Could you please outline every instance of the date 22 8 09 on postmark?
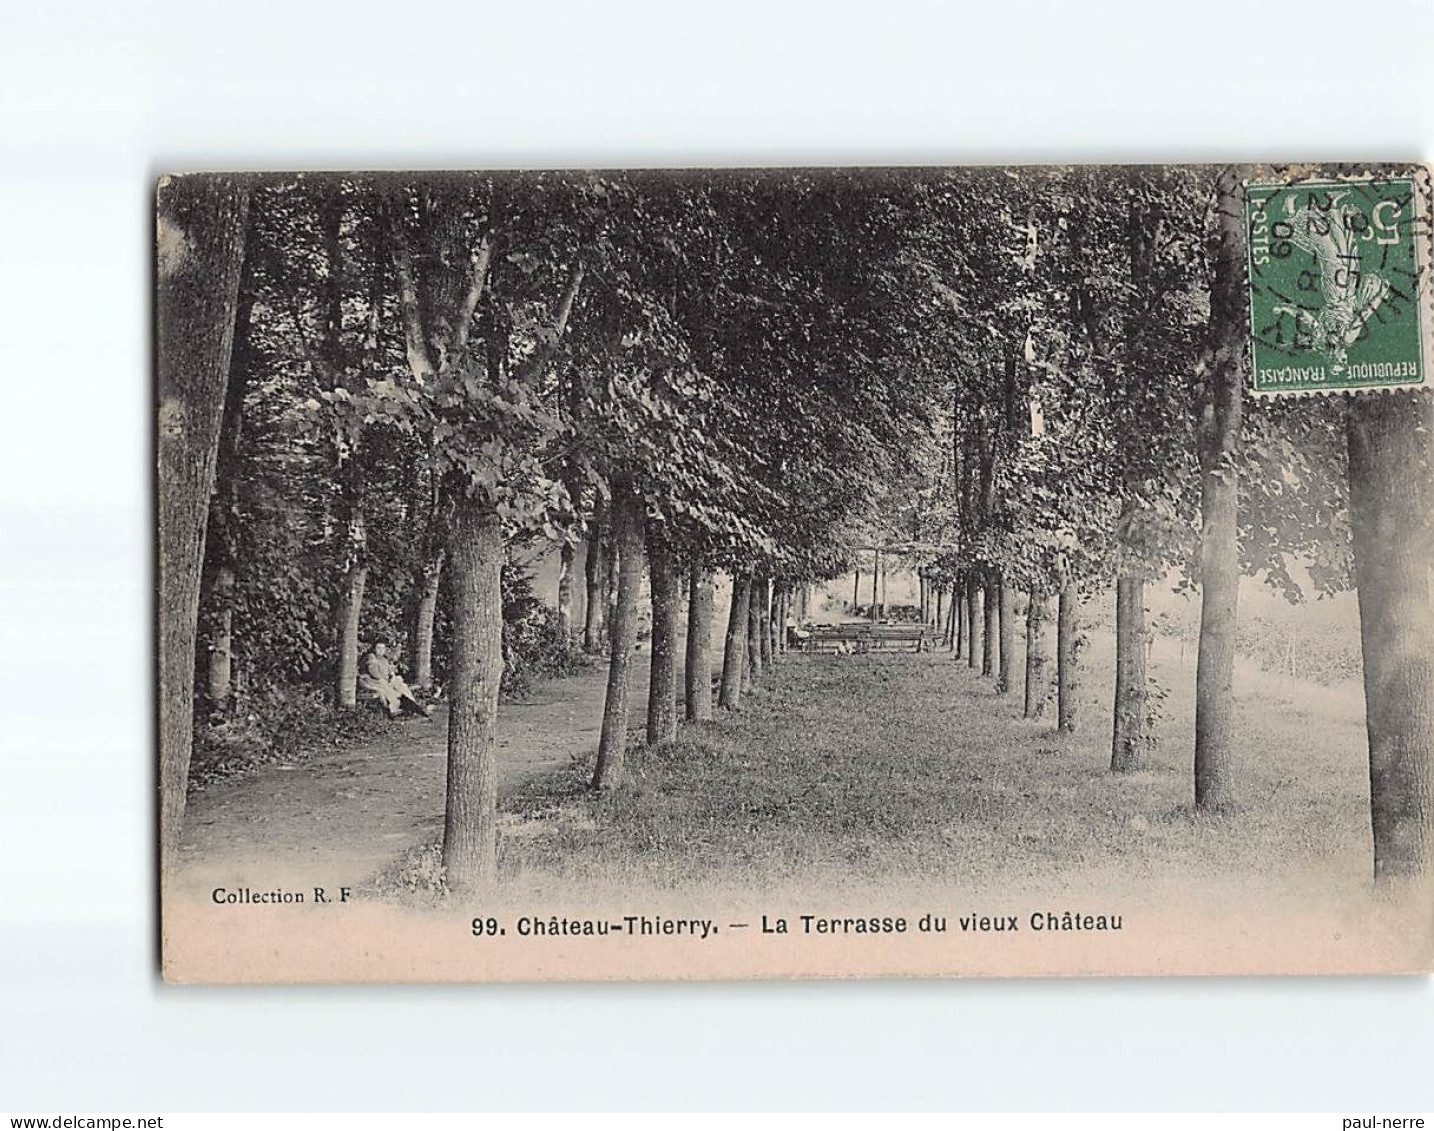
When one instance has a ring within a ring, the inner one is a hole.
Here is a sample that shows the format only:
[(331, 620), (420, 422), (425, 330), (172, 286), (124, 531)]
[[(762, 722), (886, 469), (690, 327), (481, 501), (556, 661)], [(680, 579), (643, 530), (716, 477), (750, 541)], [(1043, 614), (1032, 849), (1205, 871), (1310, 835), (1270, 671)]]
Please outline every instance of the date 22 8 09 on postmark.
[(1350, 392), (1367, 389), (1420, 387), (1426, 385), (1429, 339), (1427, 202), (1414, 178), (1373, 178), (1326, 182), (1248, 183), (1245, 194), (1251, 330), (1252, 392), (1267, 395)]

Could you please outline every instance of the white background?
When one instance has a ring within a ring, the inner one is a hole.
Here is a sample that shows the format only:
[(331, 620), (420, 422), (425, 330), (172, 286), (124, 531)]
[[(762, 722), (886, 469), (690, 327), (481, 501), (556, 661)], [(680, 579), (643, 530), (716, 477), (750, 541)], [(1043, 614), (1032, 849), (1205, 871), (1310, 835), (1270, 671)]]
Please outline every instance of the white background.
[(973, 4), (736, 2), (435, 4), (421, 0), (33, 3), (0, 13), (0, 689), (0, 1110), (303, 1110), (546, 1107), (1284, 1108), (1360, 1111), (1434, 1108), (1434, 1000), (1428, 979), (1129, 981), (172, 990), (157, 983), (153, 894), (149, 291), (152, 178), (161, 170), (262, 167), (427, 167), (1430, 157), (1434, 134), (1434, 10), (1428, 2), (1043, 3), (1021, 0)]

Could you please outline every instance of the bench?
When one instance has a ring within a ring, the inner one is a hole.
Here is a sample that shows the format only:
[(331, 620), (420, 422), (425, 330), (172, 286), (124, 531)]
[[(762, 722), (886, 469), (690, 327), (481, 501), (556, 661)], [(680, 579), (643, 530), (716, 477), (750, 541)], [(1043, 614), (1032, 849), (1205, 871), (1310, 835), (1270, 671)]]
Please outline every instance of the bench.
[(931, 650), (934, 629), (919, 623), (849, 622), (838, 624), (825, 624), (813, 625), (805, 641), (804, 651), (817, 654), (843, 652), (900, 651), (909, 650), (919, 653)]

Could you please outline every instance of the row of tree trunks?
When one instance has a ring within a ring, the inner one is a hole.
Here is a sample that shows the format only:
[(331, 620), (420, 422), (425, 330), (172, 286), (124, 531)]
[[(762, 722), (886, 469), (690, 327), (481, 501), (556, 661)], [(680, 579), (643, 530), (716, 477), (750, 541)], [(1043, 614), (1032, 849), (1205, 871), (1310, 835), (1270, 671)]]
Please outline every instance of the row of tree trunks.
[(800, 620), (811, 599), (804, 586), (797, 587), (745, 570), (738, 570), (733, 577), (733, 588), (725, 638), (718, 705), (729, 710), (739, 710), (744, 694), (759, 684), (764, 671), (788, 651), (786, 625), (795, 605)]

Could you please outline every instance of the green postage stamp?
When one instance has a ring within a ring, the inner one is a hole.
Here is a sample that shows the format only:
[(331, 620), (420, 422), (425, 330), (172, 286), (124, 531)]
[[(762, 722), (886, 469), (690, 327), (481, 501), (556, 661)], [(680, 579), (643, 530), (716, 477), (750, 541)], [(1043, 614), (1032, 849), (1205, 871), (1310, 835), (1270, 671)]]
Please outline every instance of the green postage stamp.
[(1252, 184), (1245, 186), (1251, 329), (1252, 392), (1265, 395), (1417, 387), (1425, 385), (1429, 330), (1426, 202), (1414, 177)]

